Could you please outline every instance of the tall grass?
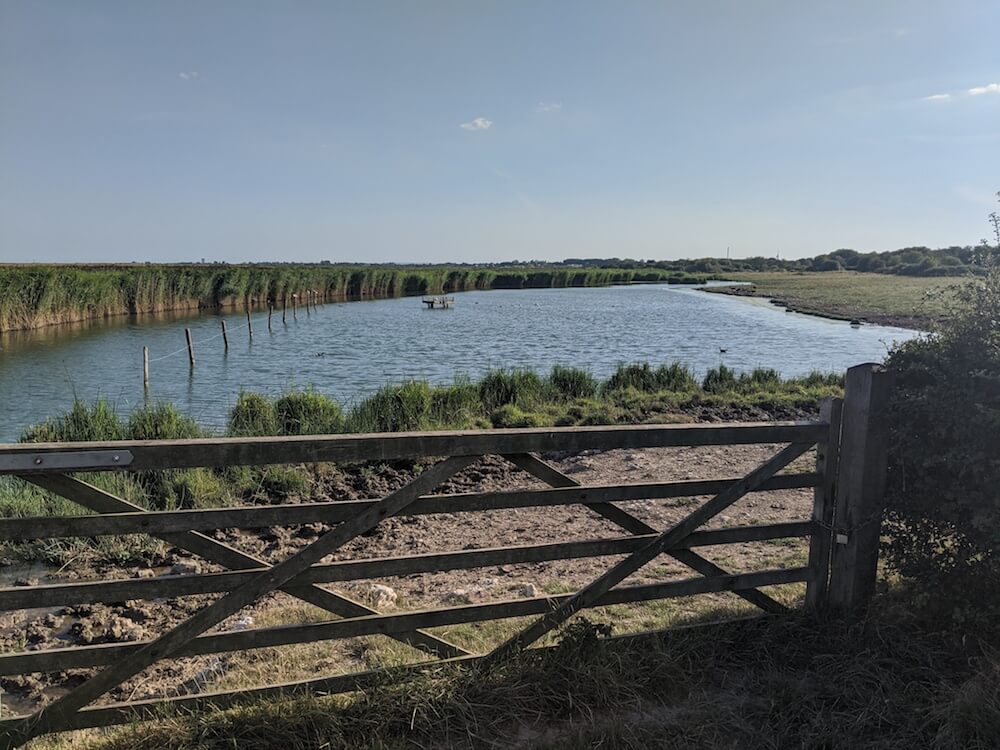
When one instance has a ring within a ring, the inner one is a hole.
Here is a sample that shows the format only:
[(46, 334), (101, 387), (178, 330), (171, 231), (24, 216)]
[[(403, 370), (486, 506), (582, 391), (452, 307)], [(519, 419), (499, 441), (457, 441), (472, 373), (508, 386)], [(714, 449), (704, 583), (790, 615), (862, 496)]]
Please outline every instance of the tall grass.
[(604, 385), (605, 392), (631, 388), (650, 393), (662, 391), (689, 392), (697, 389), (697, 381), (690, 369), (678, 362), (674, 362), (669, 365), (662, 365), (654, 369), (648, 362), (620, 365)]
[(487, 412), (491, 412), (503, 406), (512, 405), (523, 407), (532, 407), (545, 398), (546, 388), (544, 381), (535, 371), (523, 369), (498, 370), (487, 373), (479, 382), (479, 395), (481, 403)]
[(553, 392), (566, 399), (590, 398), (597, 394), (598, 387), (598, 380), (588, 371), (570, 367), (555, 365), (548, 377), (548, 382)]
[(344, 426), (344, 417), (340, 405), (334, 400), (309, 388), (303, 391), (292, 391), (283, 395), (274, 402), (274, 410), (279, 431), (285, 435), (327, 434), (341, 432)]
[(196, 747), (203, 750), (337, 747), (376, 750), (395, 748), (529, 748), (537, 750), (684, 748), (727, 750), (734, 748), (850, 748), (984, 750), (1000, 747), (1000, 697), (996, 657), (986, 645), (921, 630), (908, 623), (874, 621), (861, 628), (819, 624), (802, 614), (711, 623), (639, 637), (607, 637), (602, 613), (595, 612), (564, 627), (554, 647), (527, 650), (495, 670), (448, 666), (406, 673), (388, 671), (366, 689), (344, 696), (279, 697), (220, 711), (167, 715), (150, 723), (128, 725), (92, 739), (91, 750), (178, 750)]
[(419, 430), (427, 424), (432, 405), (432, 387), (425, 381), (409, 381), (399, 385), (386, 385), (370, 397), (364, 400), (352, 409), (347, 418), (348, 431), (365, 433), (374, 432), (390, 432)]
[[(289, 391), (276, 397), (242, 391), (230, 411), (227, 433), (234, 436), (252, 436), (392, 432), (436, 429), (509, 428), (673, 421), (678, 413), (721, 407), (728, 418), (746, 406), (756, 418), (762, 409), (780, 415), (814, 409), (821, 397), (842, 392), (842, 377), (815, 372), (803, 378), (783, 379), (776, 371), (763, 368), (739, 375), (724, 366), (710, 371), (700, 386), (691, 371), (677, 363), (657, 367), (641, 363), (622, 365), (604, 382), (585, 371), (559, 365), (544, 377), (529, 369), (496, 370), (476, 381), (462, 379), (445, 386), (433, 386), (421, 380), (387, 385), (345, 411), (337, 401), (313, 389)], [(126, 474), (91, 474), (84, 479), (141, 506), (153, 509), (216, 507), (247, 502), (266, 502), (310, 495), (313, 475), (303, 468), (278, 466), (146, 471)], [(189, 439), (211, 434), (168, 402), (148, 405), (123, 418), (106, 399), (90, 403), (75, 401), (65, 414), (24, 430), (22, 441), (30, 442)], [(149, 548), (150, 540), (117, 543), (111, 538), (1, 547), (0, 552), (14, 558), (64, 561), (73, 555), (88, 554), (116, 560), (127, 560)], [(69, 502), (13, 479), (0, 482), (0, 517), (84, 513)]]

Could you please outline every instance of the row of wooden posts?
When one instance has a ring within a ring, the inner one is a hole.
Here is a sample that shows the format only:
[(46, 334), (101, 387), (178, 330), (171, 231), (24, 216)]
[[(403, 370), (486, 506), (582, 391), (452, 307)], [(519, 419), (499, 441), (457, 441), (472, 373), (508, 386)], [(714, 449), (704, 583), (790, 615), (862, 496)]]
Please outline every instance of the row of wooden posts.
[[(315, 290), (306, 290), (303, 294), (307, 315), (311, 307), (316, 310), (321, 294)], [(149, 388), (150, 374), (149, 346), (143, 346), (143, 384), (145, 389)], [(195, 365), (195, 355), (191, 328), (185, 328), (186, 345), (190, 367)], [(221, 333), (225, 350), (228, 351), (229, 345), (229, 332), (226, 321), (224, 318), (221, 322)], [(249, 300), (246, 301), (246, 309), (247, 329), (250, 340), (253, 338), (253, 327)], [(268, 331), (272, 331), (272, 318), (274, 311), (274, 305), (269, 302), (268, 307), (267, 325)], [(297, 319), (297, 304), (298, 294), (291, 294), (293, 319)], [(282, 298), (282, 323), (287, 325), (287, 309), (286, 298)]]

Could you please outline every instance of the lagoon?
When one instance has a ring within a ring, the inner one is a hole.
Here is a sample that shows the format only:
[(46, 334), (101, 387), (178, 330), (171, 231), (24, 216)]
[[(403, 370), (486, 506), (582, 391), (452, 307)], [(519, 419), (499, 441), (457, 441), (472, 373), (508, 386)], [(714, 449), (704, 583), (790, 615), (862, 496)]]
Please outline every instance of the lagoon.
[[(454, 309), (428, 310), (414, 297), (328, 304), (309, 310), (288, 311), (285, 325), (278, 310), (268, 332), (266, 311), (253, 311), (254, 338), (248, 337), (245, 312), (209, 312), (198, 315), (126, 316), (84, 324), (0, 335), (0, 441), (15, 441), (23, 428), (67, 409), (75, 396), (88, 401), (104, 396), (123, 414), (149, 401), (169, 401), (204, 425), (220, 428), (241, 389), (275, 394), (292, 387), (311, 386), (349, 405), (385, 384), (413, 378), (446, 384), (462, 376), (477, 377), (489, 369), (523, 367), (546, 371), (557, 363), (585, 368), (605, 378), (622, 362), (684, 362), (700, 375), (721, 363), (740, 371), (771, 366), (786, 376), (803, 375), (813, 370), (840, 371), (864, 361), (880, 361), (892, 345), (921, 334), (913, 330), (876, 326), (851, 327), (848, 323), (786, 312), (759, 300), (705, 293), (687, 286), (651, 284), (613, 287), (478, 291), (455, 294)], [(150, 347), (150, 389), (144, 393), (142, 378), (142, 346)], [(191, 328), (197, 363), (189, 366), (183, 328)], [(229, 349), (223, 348), (221, 320), (229, 326)]]

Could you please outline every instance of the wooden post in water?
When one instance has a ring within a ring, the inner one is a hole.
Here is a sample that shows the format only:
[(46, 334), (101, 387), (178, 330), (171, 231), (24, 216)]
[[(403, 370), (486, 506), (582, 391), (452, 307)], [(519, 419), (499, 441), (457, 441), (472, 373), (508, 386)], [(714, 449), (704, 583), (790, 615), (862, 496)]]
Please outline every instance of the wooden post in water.
[(193, 367), (195, 363), (195, 358), (192, 339), (191, 332), (189, 328), (185, 328), (185, 332), (190, 365)]
[(845, 382), (839, 463), (837, 474), (829, 589), (827, 599), (831, 612), (846, 614), (863, 608), (870, 600), (875, 588), (887, 469), (888, 428), (886, 411), (893, 378), (881, 365), (868, 363), (848, 369)]
[(143, 346), (143, 381), (144, 389), (148, 389), (149, 385), (149, 351), (147, 346)]
[(248, 327), (249, 336), (252, 340), (253, 334), (251, 315), (249, 305), (246, 310), (246, 314)]
[(229, 342), (228, 341), (228, 337), (227, 324), (225, 320), (221, 320), (222, 335), (223, 337), (225, 350), (228, 351)]
[(297, 300), (298, 294), (293, 292), (292, 297), (293, 319), (297, 321)]
[(272, 332), (272, 323), (273, 305), (269, 301), (268, 308), (268, 316), (267, 321), (268, 329), (269, 333)]
[(286, 296), (283, 295), (282, 300), (282, 323), (287, 324), (286, 310), (287, 306), (287, 301)]

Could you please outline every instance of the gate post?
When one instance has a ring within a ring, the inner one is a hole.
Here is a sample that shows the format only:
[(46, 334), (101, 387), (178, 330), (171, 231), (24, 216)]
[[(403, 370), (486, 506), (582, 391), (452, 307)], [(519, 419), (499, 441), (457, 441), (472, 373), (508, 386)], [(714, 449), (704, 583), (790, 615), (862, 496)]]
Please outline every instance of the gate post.
[(830, 425), (826, 439), (816, 444), (816, 469), (821, 478), (821, 483), (815, 488), (814, 495), (812, 519), (814, 527), (811, 535), (808, 562), (812, 578), (807, 582), (806, 605), (809, 610), (817, 614), (821, 613), (827, 608), (827, 602), (832, 538), (831, 531), (833, 524), (836, 482), (839, 459), (843, 399), (828, 397), (821, 402), (820, 419)]
[(829, 589), (827, 598), (830, 610), (835, 613), (846, 614), (867, 604), (874, 592), (886, 482), (888, 429), (886, 410), (891, 388), (892, 375), (880, 365), (869, 363), (850, 368), (846, 374), (839, 463), (837, 474)]

